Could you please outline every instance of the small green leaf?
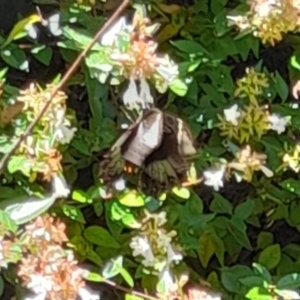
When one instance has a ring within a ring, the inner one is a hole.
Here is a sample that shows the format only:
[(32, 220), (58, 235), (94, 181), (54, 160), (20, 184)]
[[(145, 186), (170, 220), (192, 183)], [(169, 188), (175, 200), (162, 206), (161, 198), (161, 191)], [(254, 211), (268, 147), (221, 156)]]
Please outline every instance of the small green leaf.
[(123, 258), (124, 257), (120, 256), (116, 259), (113, 259), (106, 263), (106, 264), (102, 272), (103, 275), (105, 279), (108, 279), (113, 277), (117, 275), (121, 272), (123, 263)]
[(74, 190), (72, 193), (72, 199), (76, 201), (81, 203), (85, 203), (89, 202), (90, 198), (88, 194), (81, 190)]
[(183, 199), (189, 199), (190, 195), (190, 193), (189, 189), (183, 187), (179, 188), (178, 187), (174, 187), (172, 190), (173, 193), (179, 197)]
[(134, 286), (134, 282), (132, 277), (126, 269), (122, 267), (120, 271), (120, 273), (123, 278), (131, 288)]
[(300, 65), (297, 60), (297, 56), (295, 55), (293, 55), (290, 60), (291, 65), (296, 69), (300, 70)]
[(176, 41), (171, 41), (171, 44), (178, 49), (183, 52), (190, 54), (202, 54), (204, 53), (210, 56), (210, 52), (204, 47), (199, 43), (194, 41), (186, 40), (180, 40)]
[(31, 24), (33, 24), (41, 21), (40, 15), (34, 14), (27, 18), (23, 19), (16, 23), (5, 42), (1, 47), (4, 48), (14, 40), (21, 38), (23, 38), (26, 34), (26, 32), (25, 27)]
[(176, 94), (181, 97), (185, 96), (188, 90), (188, 86), (180, 79), (176, 78), (178, 79), (174, 79), (170, 84), (170, 89)]
[(130, 294), (126, 294), (125, 296), (125, 300), (144, 300), (144, 298)]
[(11, 43), (5, 50), (1, 50), (1, 56), (4, 61), (10, 66), (19, 70), (29, 72), (29, 64), (26, 56), (24, 51), (15, 45)]
[(276, 71), (275, 74), (275, 86), (278, 93), (280, 97), (283, 102), (287, 100), (289, 93), (289, 88), (285, 81), (282, 77), (278, 71)]
[(71, 219), (80, 223), (85, 224), (86, 222), (84, 217), (82, 213), (78, 207), (70, 205), (65, 204), (62, 206), (62, 210), (65, 215)]
[(290, 274), (286, 275), (279, 279), (279, 280), (276, 285), (276, 288), (279, 289), (295, 289), (300, 287), (300, 274), (294, 273), (292, 274)]
[(268, 246), (272, 245), (274, 240), (274, 237), (272, 233), (271, 232), (267, 232), (263, 231), (259, 233), (257, 240), (257, 248), (260, 249), (264, 249)]
[(238, 280), (244, 285), (250, 287), (256, 286), (260, 286), (263, 287), (264, 285), (264, 279), (262, 277), (258, 276), (250, 276), (246, 277)]
[(10, 231), (15, 234), (18, 228), (18, 227), (14, 220), (10, 217), (8, 213), (2, 210), (0, 210), (0, 221), (1, 227), (5, 229), (5, 231)]
[(227, 214), (232, 215), (232, 210), (233, 208), (231, 203), (226, 199), (219, 194), (218, 193), (214, 193), (214, 198), (210, 206), (210, 210), (215, 213)]
[(273, 297), (266, 289), (259, 287), (253, 287), (246, 295), (247, 298), (251, 300), (272, 300), (273, 298)]
[(255, 205), (255, 203), (253, 200), (249, 199), (247, 201), (240, 204), (236, 207), (234, 214), (234, 216), (242, 220), (246, 220), (252, 213), (254, 209)]
[(211, 239), (208, 231), (207, 231), (201, 235), (199, 241), (199, 248), (198, 253), (201, 263), (205, 269), (207, 266), (209, 261), (213, 255), (215, 250), (214, 244)]
[(95, 226), (90, 226), (86, 229), (85, 230), (83, 234), (87, 241), (96, 245), (97, 245), (109, 248), (119, 249), (120, 247), (119, 243), (114, 239), (108, 231), (104, 228), (103, 227), (94, 225)]
[(97, 282), (102, 282), (106, 280), (99, 274), (94, 272), (86, 271), (85, 271), (83, 275), (84, 279), (88, 280), (86, 281)]
[(132, 192), (127, 192), (124, 196), (119, 198), (120, 203), (125, 206), (132, 207), (140, 207), (144, 206), (145, 202), (143, 197), (135, 192), (136, 191), (130, 191)]
[(27, 161), (27, 160), (26, 156), (12, 156), (9, 161), (7, 166), (9, 173), (13, 174), (14, 173), (18, 171), (20, 171), (20, 169)]
[(281, 257), (281, 249), (279, 244), (276, 244), (269, 246), (263, 250), (259, 256), (258, 262), (269, 270), (273, 269), (274, 268), (279, 264)]
[(37, 46), (32, 49), (31, 52), (38, 61), (39, 61), (46, 66), (49, 66), (52, 58), (53, 52), (52, 48), (41, 45), (43, 46)]

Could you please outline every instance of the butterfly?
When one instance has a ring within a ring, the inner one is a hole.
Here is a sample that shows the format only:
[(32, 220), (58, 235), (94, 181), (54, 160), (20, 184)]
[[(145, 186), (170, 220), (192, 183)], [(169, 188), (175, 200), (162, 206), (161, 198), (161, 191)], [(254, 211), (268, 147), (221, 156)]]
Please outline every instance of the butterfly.
[(104, 156), (100, 164), (100, 171), (99, 175), (105, 185), (112, 187), (114, 182), (123, 176), (136, 177), (137, 187), (146, 194), (150, 195), (157, 196), (163, 192), (171, 190), (174, 186), (178, 185), (187, 180), (187, 174), (193, 158), (197, 151), (194, 145), (192, 133), (184, 121), (173, 115), (162, 111), (157, 108), (143, 110), (138, 120), (123, 133), (111, 148)]

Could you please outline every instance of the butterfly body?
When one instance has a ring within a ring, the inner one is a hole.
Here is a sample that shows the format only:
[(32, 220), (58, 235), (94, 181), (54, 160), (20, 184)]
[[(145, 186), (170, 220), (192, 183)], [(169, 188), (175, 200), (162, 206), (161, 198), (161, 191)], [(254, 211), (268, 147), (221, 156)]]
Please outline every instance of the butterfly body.
[(193, 144), (193, 137), (187, 125), (180, 119), (170, 114), (163, 112), (156, 108), (145, 110), (137, 122), (130, 127), (124, 132), (106, 155), (100, 165), (100, 177), (106, 185), (110, 185), (121, 176), (126, 176), (137, 175), (138, 179), (138, 186), (145, 194), (157, 195), (162, 192), (168, 190), (186, 180), (192, 156), (196, 154), (196, 150)]

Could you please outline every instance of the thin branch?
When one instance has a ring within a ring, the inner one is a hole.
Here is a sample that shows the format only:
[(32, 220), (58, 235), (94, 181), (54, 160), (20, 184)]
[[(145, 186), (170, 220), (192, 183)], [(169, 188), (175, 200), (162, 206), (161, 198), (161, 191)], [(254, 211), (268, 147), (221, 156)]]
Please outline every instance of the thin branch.
[(23, 140), (27, 137), (46, 111), (52, 100), (58, 92), (66, 83), (70, 77), (76, 70), (79, 66), (81, 62), (89, 51), (100, 37), (107, 29), (118, 17), (129, 4), (130, 0), (124, 0), (120, 6), (97, 33), (94, 37), (90, 44), (82, 51), (74, 62), (67, 71), (64, 76), (60, 82), (52, 91), (39, 113), (32, 122), (27, 128), (23, 135), (18, 139), (9, 152), (4, 155), (0, 162), (0, 175), (2, 174), (5, 167), (9, 159), (21, 144)]
[(133, 295), (145, 298), (145, 299), (154, 300), (159, 300), (162, 298), (157, 298), (140, 292), (127, 288), (123, 287), (119, 285), (114, 282), (107, 279), (105, 279), (105, 283), (116, 288), (117, 289), (122, 291), (126, 293), (131, 293)]

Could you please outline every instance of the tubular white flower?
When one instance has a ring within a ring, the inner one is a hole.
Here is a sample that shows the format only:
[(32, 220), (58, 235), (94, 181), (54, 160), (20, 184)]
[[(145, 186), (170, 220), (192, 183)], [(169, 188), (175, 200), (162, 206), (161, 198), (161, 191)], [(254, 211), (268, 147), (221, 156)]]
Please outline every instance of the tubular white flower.
[(125, 17), (121, 17), (106, 33), (102, 36), (101, 41), (100, 41), (103, 46), (112, 46), (113, 44), (116, 40), (118, 35), (121, 31), (122, 29), (126, 28), (126, 21)]
[(238, 125), (238, 118), (240, 117), (241, 113), (237, 104), (234, 104), (234, 105), (227, 109), (224, 109), (224, 113), (226, 121), (231, 123), (236, 126)]
[(277, 114), (272, 114), (269, 116), (270, 128), (275, 131), (279, 134), (283, 133), (286, 129), (286, 128), (290, 121), (290, 116), (285, 117), (281, 117)]
[(73, 138), (75, 133), (77, 130), (77, 128), (73, 127), (70, 128), (62, 124), (60, 124), (60, 125), (56, 127), (55, 136), (55, 137), (59, 142), (61, 144), (69, 144)]
[(86, 287), (83, 287), (79, 289), (78, 294), (81, 298), (83, 300), (98, 300), (100, 299), (100, 295), (95, 293), (96, 292), (94, 292)]
[(223, 179), (224, 181), (225, 167), (223, 166), (219, 167), (221, 168), (216, 169), (212, 169), (208, 170), (203, 173), (204, 177), (204, 184), (208, 185), (206, 186), (211, 186), (213, 187), (215, 191), (219, 191), (220, 187), (223, 187), (224, 185)]

